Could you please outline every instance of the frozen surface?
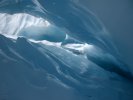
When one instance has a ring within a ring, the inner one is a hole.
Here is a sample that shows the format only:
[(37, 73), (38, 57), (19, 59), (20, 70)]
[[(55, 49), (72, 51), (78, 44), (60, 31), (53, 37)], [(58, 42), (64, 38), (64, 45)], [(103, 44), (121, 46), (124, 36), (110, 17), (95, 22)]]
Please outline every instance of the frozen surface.
[(116, 49), (109, 37), (108, 33), (102, 24), (97, 19), (89, 10), (85, 8), (76, 0), (1, 0), (0, 3), (0, 70), (0, 100), (133, 100), (133, 76), (125, 63), (120, 59), (119, 54)]

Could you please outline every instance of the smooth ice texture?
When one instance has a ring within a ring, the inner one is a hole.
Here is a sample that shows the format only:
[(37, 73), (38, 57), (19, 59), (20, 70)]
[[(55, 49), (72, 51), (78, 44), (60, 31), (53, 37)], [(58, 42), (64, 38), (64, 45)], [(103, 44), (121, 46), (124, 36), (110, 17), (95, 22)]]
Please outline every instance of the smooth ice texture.
[(118, 53), (115, 47), (109, 37), (108, 33), (104, 27), (94, 15), (87, 9), (77, 0), (1, 0), (0, 3), (0, 70), (0, 100), (133, 100), (133, 76), (128, 67), (120, 58)]

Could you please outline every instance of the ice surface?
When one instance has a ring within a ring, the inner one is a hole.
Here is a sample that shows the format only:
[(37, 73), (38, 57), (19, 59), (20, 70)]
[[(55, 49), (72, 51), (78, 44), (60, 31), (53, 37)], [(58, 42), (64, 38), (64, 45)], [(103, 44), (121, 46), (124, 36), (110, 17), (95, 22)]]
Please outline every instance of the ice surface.
[(133, 76), (127, 66), (120, 58), (115, 47), (109, 37), (108, 33), (104, 27), (91, 12), (78, 2), (78, 0), (1, 0), (0, 3), (0, 70), (0, 100), (133, 100)]
[[(70, 51), (75, 50), (80, 50), (76, 48), (75, 49), (75, 45), (79, 45), (78, 47), (84, 48), (85, 44), (80, 44), (70, 45), (74, 48), (69, 51), (70, 46), (66, 45), (65, 48), (60, 45), (52, 45), (47, 43), (41, 42), (37, 43), (26, 39), (22, 37), (16, 39), (8, 38), (4, 36), (0, 35), (0, 92), (0, 99), (15, 100), (22, 100), (20, 99), (27, 100), (31, 99), (34, 100), (40, 100), (44, 99), (51, 100), (63, 100), (61, 99), (68, 100), (89, 100), (93, 99), (100, 100), (104, 99), (113, 100), (126, 100), (128, 97), (128, 100), (132, 100), (132, 96), (133, 90), (132, 82), (126, 76), (122, 76), (121, 74), (116, 72), (114, 67), (114, 70), (106, 70), (101, 67), (103, 66), (98, 65), (90, 60), (86, 57), (88, 54), (76, 54)], [(89, 51), (92, 47), (88, 45), (88, 49), (90, 55), (95, 51)], [(109, 58), (109, 62), (112, 63), (110, 59)]]

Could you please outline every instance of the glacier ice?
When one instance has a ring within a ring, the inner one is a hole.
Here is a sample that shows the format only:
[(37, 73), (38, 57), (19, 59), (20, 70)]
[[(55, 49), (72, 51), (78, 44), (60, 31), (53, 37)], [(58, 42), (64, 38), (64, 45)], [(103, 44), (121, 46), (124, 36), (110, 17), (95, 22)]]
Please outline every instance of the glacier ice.
[(104, 27), (99, 21), (94, 14), (90, 12), (87, 8), (85, 8), (76, 0), (1, 0), (0, 3), (0, 70), (0, 100), (133, 100), (133, 76), (127, 65), (120, 58), (114, 45), (110, 39), (108, 33)]

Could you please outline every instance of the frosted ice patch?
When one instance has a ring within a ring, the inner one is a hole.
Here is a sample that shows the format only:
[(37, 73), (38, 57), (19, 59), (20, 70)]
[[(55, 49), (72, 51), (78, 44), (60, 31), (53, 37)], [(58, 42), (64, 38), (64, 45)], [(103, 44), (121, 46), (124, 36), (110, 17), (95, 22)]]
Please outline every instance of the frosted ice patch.
[(0, 32), (3, 34), (14, 35), (18, 35), (21, 30), (28, 27), (33, 26), (39, 26), (48, 27), (50, 24), (48, 21), (40, 17), (36, 17), (29, 14), (24, 13), (10, 14), (4, 13), (0, 13), (0, 19), (3, 19), (1, 20), (0, 21)]
[(62, 41), (66, 38), (66, 34), (59, 28), (53, 25), (48, 21), (40, 17), (36, 17), (25, 13), (21, 13), (13, 14), (14, 15), (4, 13), (0, 13), (0, 19), (3, 19), (1, 20), (0, 21), (0, 30), (1, 34), (12, 35), (19, 36), (23, 36), (30, 39), (39, 40), (46, 40), (54, 42), (58, 42)]

